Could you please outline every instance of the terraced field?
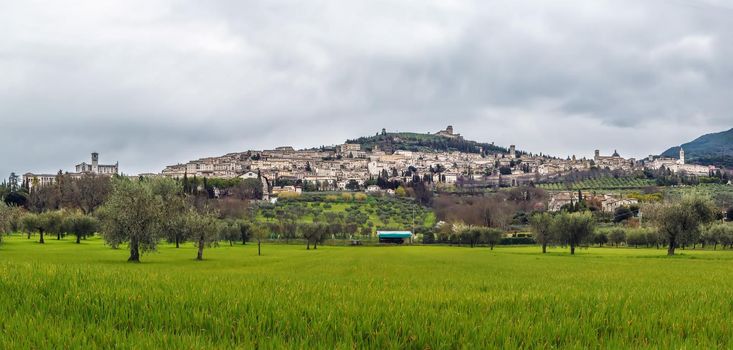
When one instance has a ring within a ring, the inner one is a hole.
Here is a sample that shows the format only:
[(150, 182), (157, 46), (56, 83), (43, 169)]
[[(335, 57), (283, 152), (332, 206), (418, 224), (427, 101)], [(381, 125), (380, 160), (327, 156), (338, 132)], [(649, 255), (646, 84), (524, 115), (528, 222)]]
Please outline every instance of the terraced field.
[(563, 190), (587, 190), (618, 189), (637, 189), (656, 185), (654, 180), (625, 177), (623, 178), (603, 177), (605, 178), (589, 179), (571, 183), (560, 183), (538, 184), (537, 187), (547, 190), (554, 190), (558, 191)]

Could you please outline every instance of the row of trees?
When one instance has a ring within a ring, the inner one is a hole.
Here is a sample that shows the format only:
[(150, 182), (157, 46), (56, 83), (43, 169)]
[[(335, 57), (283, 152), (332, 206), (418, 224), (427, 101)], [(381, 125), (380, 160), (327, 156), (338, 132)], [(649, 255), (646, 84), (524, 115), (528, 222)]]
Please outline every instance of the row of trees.
[(529, 221), (537, 242), (541, 244), (545, 254), (547, 245), (554, 244), (569, 245), (573, 254), (576, 246), (585, 243), (591, 244), (595, 243), (600, 245), (608, 243), (617, 244), (626, 243), (636, 245), (646, 244), (651, 245), (665, 244), (668, 248), (668, 255), (673, 255), (678, 247), (693, 246), (700, 243), (711, 242), (716, 245), (727, 240), (729, 227), (724, 225), (708, 228), (707, 225), (715, 221), (718, 215), (718, 210), (709, 199), (695, 196), (690, 196), (674, 202), (650, 204), (644, 208), (645, 216), (653, 224), (653, 228), (645, 233), (627, 237), (623, 230), (615, 230), (607, 234), (594, 234), (594, 225), (593, 218), (589, 212), (562, 213), (555, 215), (545, 213), (535, 214)]
[[(623, 245), (637, 247), (658, 247), (668, 245), (665, 235), (662, 235), (655, 227), (644, 228), (628, 229), (618, 228), (608, 231), (599, 231), (592, 237), (592, 243), (601, 246), (607, 244), (615, 246), (619, 246)], [(683, 249), (690, 246), (695, 249), (698, 244), (703, 247), (712, 246), (714, 250), (720, 245), (724, 248), (733, 248), (733, 224), (727, 223), (718, 223), (707, 226), (700, 230), (698, 236), (692, 235), (688, 235), (680, 242), (679, 246)]]

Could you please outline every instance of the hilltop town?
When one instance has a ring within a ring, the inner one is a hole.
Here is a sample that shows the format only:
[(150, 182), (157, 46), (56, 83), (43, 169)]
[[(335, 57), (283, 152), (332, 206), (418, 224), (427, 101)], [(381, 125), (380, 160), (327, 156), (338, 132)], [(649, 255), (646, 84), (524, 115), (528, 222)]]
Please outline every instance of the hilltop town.
[[(379, 178), (389, 181), (407, 182), (417, 177), (422, 181), (439, 186), (459, 183), (477, 186), (499, 186), (504, 187), (519, 186), (548, 181), (568, 173), (600, 169), (630, 173), (636, 171), (666, 169), (674, 173), (684, 173), (707, 177), (716, 167), (685, 164), (684, 150), (680, 149), (679, 158), (672, 158), (651, 156), (641, 160), (623, 158), (616, 152), (609, 156), (603, 156), (598, 149), (592, 159), (570, 157), (565, 159), (517, 151), (513, 144), (506, 149), (489, 145), (469, 151), (428, 149), (416, 150), (401, 149), (401, 133), (388, 133), (383, 129), (380, 140), (388, 140), (393, 149), (385, 150), (372, 143), (348, 142), (337, 146), (298, 150), (288, 146), (267, 150), (253, 150), (194, 160), (184, 164), (171, 165), (162, 170), (161, 175), (174, 178), (192, 177), (215, 178), (265, 178), (271, 188), (277, 190), (284, 185), (296, 187), (307, 187), (314, 190), (338, 190), (365, 188)], [(454, 133), (452, 125), (430, 136), (452, 140), (464, 140), (459, 134)]]
[[(252, 150), (199, 159), (165, 167), (160, 173), (135, 175), (130, 177), (164, 177), (182, 180), (187, 179), (254, 180), (261, 185), (261, 199), (267, 200), (284, 192), (353, 191), (393, 194), (400, 185), (421, 183), (433, 191), (468, 191), (506, 187), (543, 186), (564, 181), (604, 177), (623, 177), (632, 178), (676, 176), (680, 178), (693, 178), (713, 176), (721, 170), (713, 166), (707, 166), (685, 163), (685, 150), (680, 147), (678, 157), (650, 156), (644, 159), (623, 158), (616, 150), (609, 157), (596, 150), (593, 159), (572, 157), (562, 158), (519, 151), (514, 144), (505, 149), (493, 144), (468, 141), (449, 127), (434, 133), (422, 134), (398, 132), (391, 133), (384, 129), (374, 136), (355, 139), (339, 145), (297, 150), (287, 145), (270, 150)], [(597, 203), (597, 207), (603, 211), (612, 212), (621, 206), (635, 205), (638, 201), (609, 193), (578, 192), (563, 188), (552, 192), (545, 208), (555, 212), (564, 206), (586, 199)], [(78, 179), (88, 174), (119, 175), (119, 164), (99, 165), (99, 153), (91, 154), (91, 163), (82, 162), (74, 167), (76, 171), (65, 173), (73, 179)], [(23, 184), (26, 188), (49, 185), (59, 180), (59, 174), (24, 173)], [(211, 185), (212, 196), (218, 197), (222, 189)]]

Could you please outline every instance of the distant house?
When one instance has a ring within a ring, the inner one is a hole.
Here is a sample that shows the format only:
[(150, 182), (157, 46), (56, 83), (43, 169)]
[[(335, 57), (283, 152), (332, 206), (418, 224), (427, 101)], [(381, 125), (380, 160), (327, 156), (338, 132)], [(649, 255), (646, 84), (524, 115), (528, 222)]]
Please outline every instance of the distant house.
[(369, 185), (371, 186), (367, 186), (367, 189), (366, 187), (365, 192), (370, 193), (378, 193), (382, 191), (380, 187), (376, 185)]
[(257, 172), (251, 171), (249, 171), (239, 176), (239, 178), (244, 179), (255, 179), (259, 178), (259, 174)]
[(617, 209), (621, 207), (626, 207), (638, 204), (638, 201), (635, 199), (618, 199), (608, 196), (601, 202), (602, 206), (602, 212), (608, 212), (612, 213)]

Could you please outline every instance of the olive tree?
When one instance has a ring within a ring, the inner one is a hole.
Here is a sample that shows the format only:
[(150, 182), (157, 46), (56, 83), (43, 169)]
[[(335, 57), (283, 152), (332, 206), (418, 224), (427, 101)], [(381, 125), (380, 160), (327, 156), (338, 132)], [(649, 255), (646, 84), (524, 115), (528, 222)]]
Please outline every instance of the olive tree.
[(682, 244), (688, 244), (699, 241), (700, 229), (703, 224), (709, 223), (715, 220), (717, 210), (709, 199), (696, 196), (692, 196), (684, 198), (678, 202), (664, 204), (651, 211), (652, 215), (652, 219), (657, 226), (660, 233), (666, 240), (668, 244), (668, 255), (675, 255), (675, 249)]
[(0, 242), (2, 239), (2, 235), (7, 234), (19, 231), (22, 227), (22, 219), (24, 215), (24, 211), (20, 207), (14, 206), (7, 206), (4, 202), (0, 201)]
[(196, 260), (203, 260), (203, 252), (205, 247), (209, 247), (216, 244), (218, 242), (219, 232), (219, 224), (215, 215), (211, 212), (199, 213), (194, 210), (190, 210), (185, 217), (184, 221), (186, 229), (189, 233), (188, 235), (193, 240), (196, 247), (198, 248)]
[(500, 242), (503, 233), (500, 229), (490, 228), (480, 228), (479, 230), (481, 234), (481, 240), (489, 246), (492, 251), (494, 246)]
[(39, 232), (39, 243), (44, 245), (45, 241), (44, 235), (47, 233), (50, 234), (57, 234), (59, 239), (62, 231), (63, 231), (62, 222), (63, 224), (63, 218), (59, 212), (46, 212), (38, 214), (31, 213), (24, 216), (22, 220), (22, 225), (28, 234), (29, 239), (32, 232)]
[(612, 244), (618, 247), (620, 244), (625, 242), (626, 240), (626, 232), (622, 229), (620, 228), (616, 228), (609, 233), (608, 238), (611, 244)]
[(246, 245), (246, 241), (249, 240), (252, 235), (252, 224), (249, 222), (243, 220), (239, 220), (241, 221), (238, 221), (238, 225), (240, 233), (240, 237), (242, 242), (242, 245)]
[(235, 241), (237, 241), (240, 239), (241, 233), (239, 224), (236, 222), (222, 222), (219, 226), (219, 231), (221, 239), (229, 242), (230, 246), (233, 246)]
[(66, 216), (63, 222), (63, 228), (64, 232), (74, 234), (76, 237), (76, 243), (79, 244), (81, 239), (94, 234), (99, 228), (99, 221), (95, 218), (91, 216), (78, 213), (74, 213)]
[(551, 226), (553, 221), (553, 217), (548, 213), (539, 213), (532, 216), (530, 220), (530, 226), (533, 233), (536, 241), (541, 244), (542, 248), (542, 253), (546, 253), (547, 245), (551, 243), (555, 240)]
[(308, 223), (301, 225), (300, 230), (303, 237), (306, 241), (308, 251), (312, 242), (314, 249), (317, 249), (317, 244), (323, 240), (329, 229), (328, 225), (320, 223)]
[(570, 246), (571, 255), (574, 255), (576, 247), (594, 234), (594, 222), (591, 213), (587, 212), (569, 213), (563, 212), (555, 217), (552, 224), (551, 229), (556, 238), (557, 236), (560, 242)]
[(261, 254), (261, 241), (265, 239), (269, 233), (270, 231), (268, 227), (266, 225), (258, 223), (253, 223), (250, 229), (251, 229), (252, 236), (257, 240), (258, 248), (258, 256), (262, 255)]
[(130, 251), (129, 262), (140, 262), (140, 252), (155, 251), (160, 238), (160, 227), (162, 208), (160, 197), (155, 196), (149, 185), (144, 181), (134, 181), (126, 179), (118, 179), (113, 182), (113, 189), (107, 201), (98, 211), (102, 226), (102, 235), (107, 244), (117, 249), (122, 243), (128, 243)]
[(722, 244), (724, 248), (728, 245), (733, 241), (733, 225), (724, 223), (719, 223), (709, 227), (704, 233), (704, 237), (706, 242), (714, 245), (714, 250), (716, 250), (718, 244)]
[(160, 228), (166, 239), (170, 243), (175, 243), (176, 248), (179, 248), (181, 243), (185, 243), (187, 236), (185, 222), (187, 212), (191, 205), (187, 202), (181, 186), (173, 179), (162, 178), (158, 179), (150, 180), (149, 184), (152, 192), (156, 196), (161, 200), (161, 215)]

